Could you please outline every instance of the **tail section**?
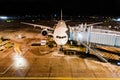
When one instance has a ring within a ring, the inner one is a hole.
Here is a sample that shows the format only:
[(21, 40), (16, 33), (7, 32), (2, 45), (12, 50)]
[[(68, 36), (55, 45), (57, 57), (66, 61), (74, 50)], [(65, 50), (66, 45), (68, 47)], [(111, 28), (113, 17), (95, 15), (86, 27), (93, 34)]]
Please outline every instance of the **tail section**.
[(62, 19), (62, 8), (61, 10), (61, 21)]

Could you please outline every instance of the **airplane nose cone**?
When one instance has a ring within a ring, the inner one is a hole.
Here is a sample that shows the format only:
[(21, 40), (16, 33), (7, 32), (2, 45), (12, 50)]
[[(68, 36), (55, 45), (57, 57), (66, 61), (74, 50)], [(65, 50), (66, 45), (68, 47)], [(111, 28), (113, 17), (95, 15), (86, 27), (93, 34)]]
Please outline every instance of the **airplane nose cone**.
[(55, 42), (59, 45), (65, 45), (66, 44), (68, 40), (68, 36), (66, 32), (68, 30), (65, 24), (63, 25), (57, 26), (54, 32), (54, 35), (53, 35)]

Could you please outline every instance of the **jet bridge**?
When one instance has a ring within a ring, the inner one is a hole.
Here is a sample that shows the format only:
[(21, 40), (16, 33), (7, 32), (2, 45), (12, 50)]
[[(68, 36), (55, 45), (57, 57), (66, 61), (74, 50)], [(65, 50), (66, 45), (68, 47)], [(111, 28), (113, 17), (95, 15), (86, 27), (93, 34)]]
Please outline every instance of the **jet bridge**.
[(89, 36), (88, 40), (89, 38), (88, 42), (93, 43), (105, 45), (117, 47), (120, 47), (120, 32), (107, 30), (103, 30), (99, 29), (100, 30), (95, 31), (95, 28), (94, 30), (89, 32), (89, 34), (88, 38)]
[(92, 29), (90, 28), (91, 27), (87, 28), (86, 32), (85, 29), (82, 31), (79, 26), (79, 29), (76, 30), (76, 29), (77, 28), (73, 29), (75, 27), (71, 27), (73, 28), (70, 30), (70, 35), (69, 40), (73, 40), (79, 42), (83, 42), (92, 43), (105, 45), (109, 46), (120, 47), (120, 32), (108, 30), (96, 29)]

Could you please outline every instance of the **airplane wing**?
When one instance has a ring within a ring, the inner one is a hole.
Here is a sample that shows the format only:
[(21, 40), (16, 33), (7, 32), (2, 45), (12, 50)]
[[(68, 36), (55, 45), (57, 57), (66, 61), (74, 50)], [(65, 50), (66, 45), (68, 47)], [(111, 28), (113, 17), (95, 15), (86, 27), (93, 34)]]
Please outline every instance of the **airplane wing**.
[(102, 24), (104, 22), (98, 22), (96, 23), (88, 24), (85, 26), (91, 26), (99, 24)]
[(35, 24), (23, 22), (20, 23), (28, 25), (35, 27), (39, 27), (43, 29), (46, 29), (53, 30), (55, 29), (47, 26), (46, 26)]

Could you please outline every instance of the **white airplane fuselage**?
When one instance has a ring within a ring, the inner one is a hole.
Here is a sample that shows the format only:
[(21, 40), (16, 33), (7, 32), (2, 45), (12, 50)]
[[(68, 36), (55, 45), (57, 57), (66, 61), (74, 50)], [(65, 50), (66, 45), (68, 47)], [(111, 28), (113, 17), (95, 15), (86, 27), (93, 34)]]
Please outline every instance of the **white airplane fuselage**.
[(57, 24), (53, 34), (53, 37), (55, 41), (58, 45), (65, 45), (67, 43), (68, 39), (68, 34), (66, 33), (68, 30), (67, 26), (65, 22), (66, 21), (61, 20), (57, 22), (59, 23)]

